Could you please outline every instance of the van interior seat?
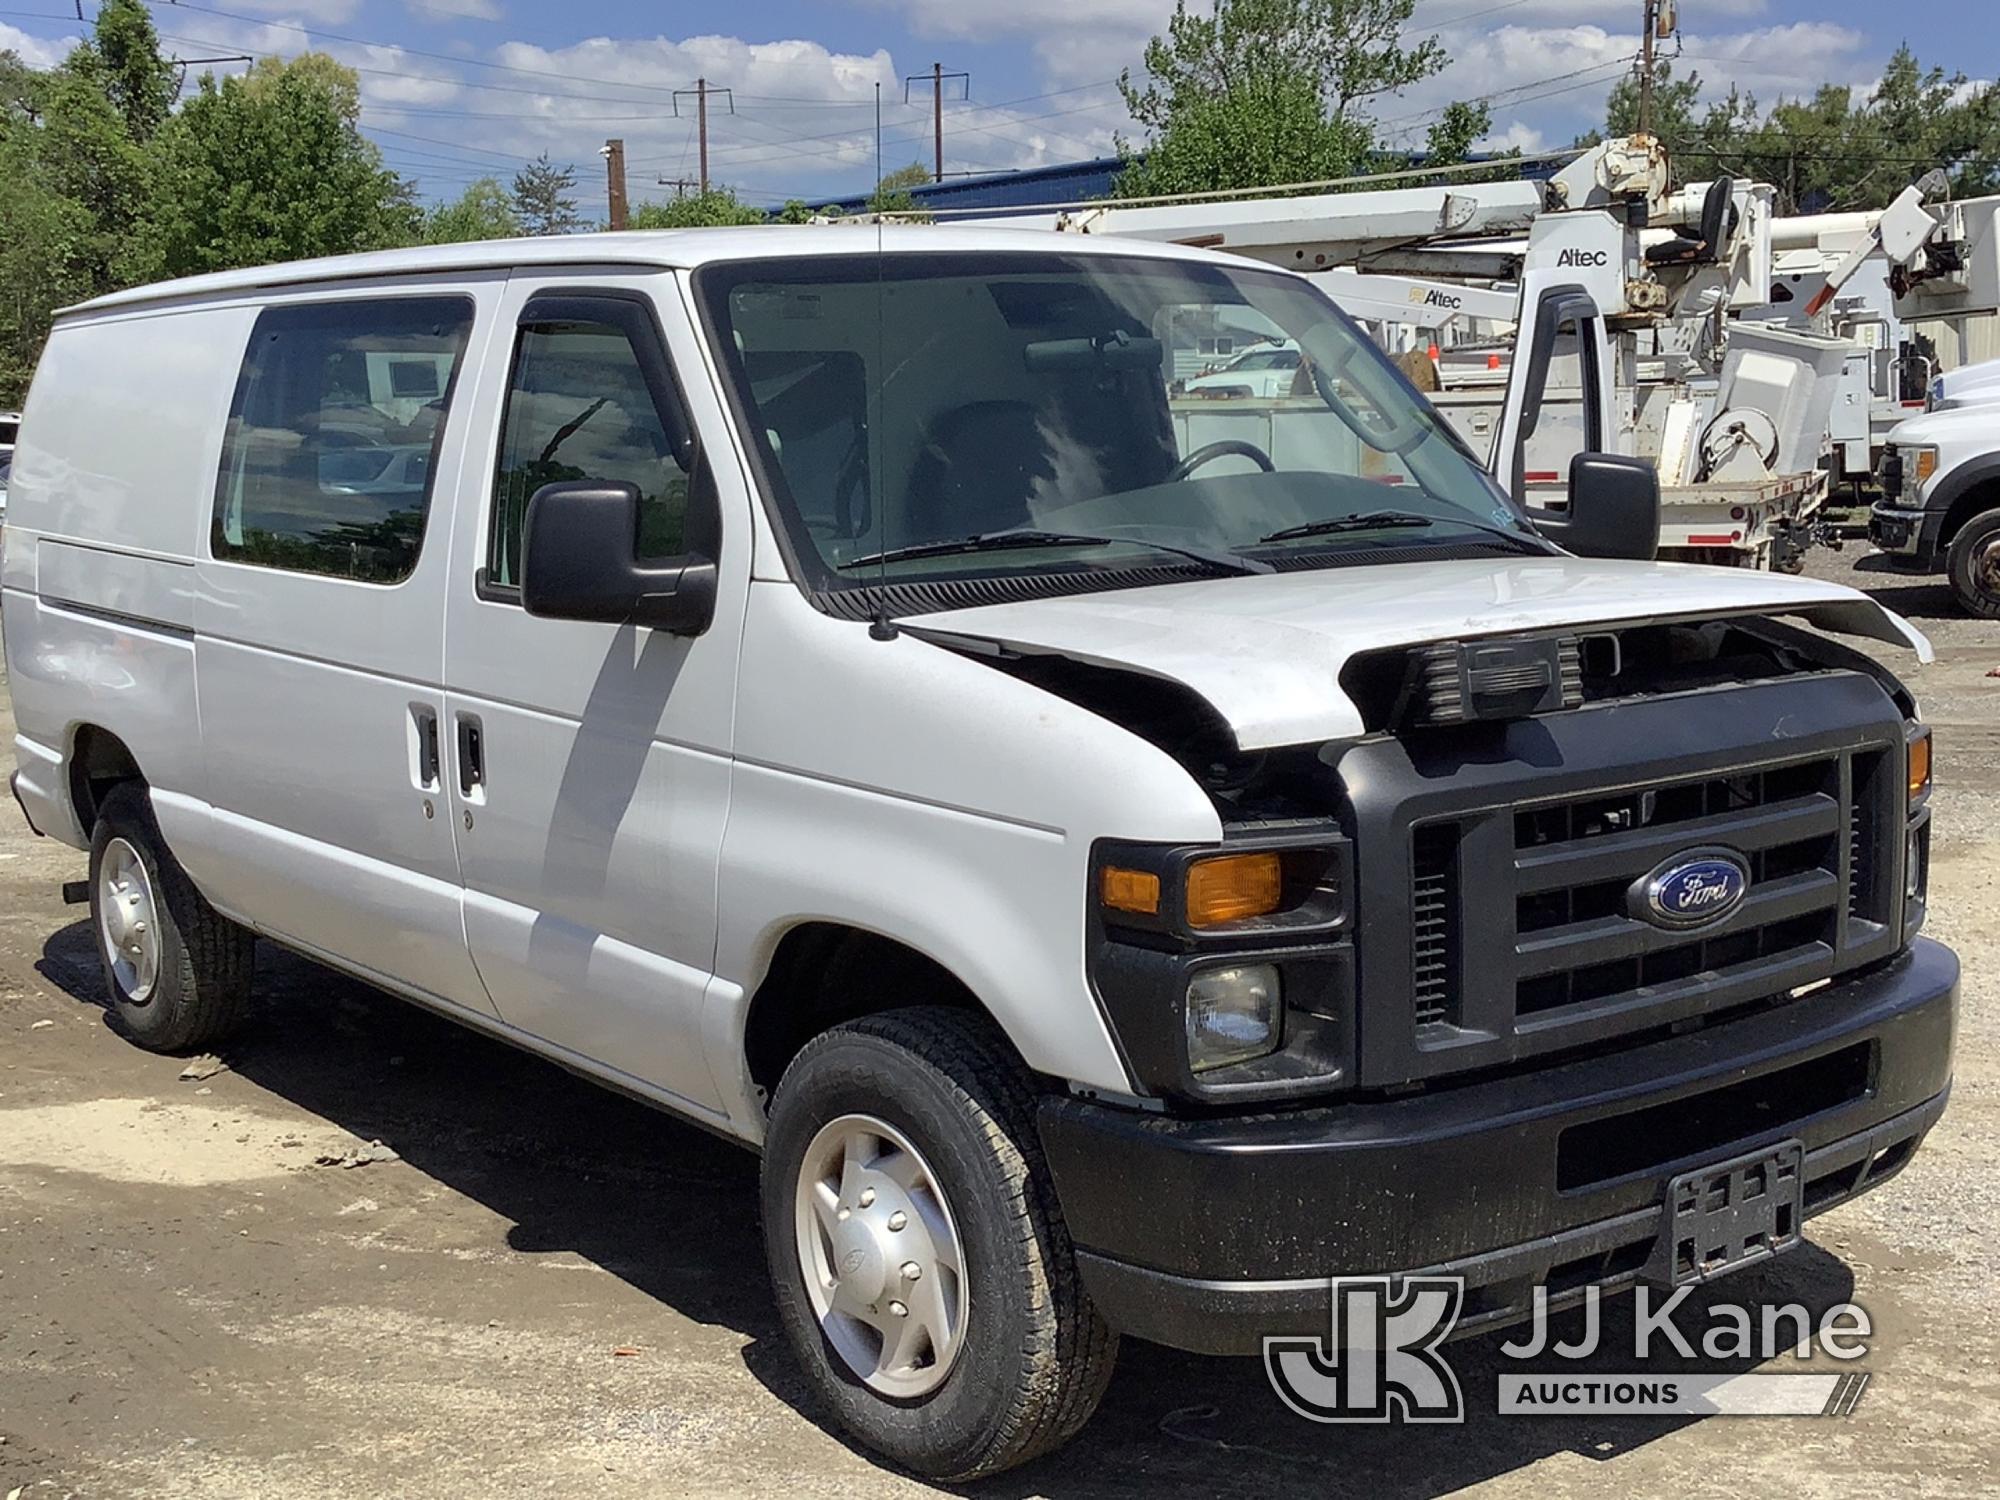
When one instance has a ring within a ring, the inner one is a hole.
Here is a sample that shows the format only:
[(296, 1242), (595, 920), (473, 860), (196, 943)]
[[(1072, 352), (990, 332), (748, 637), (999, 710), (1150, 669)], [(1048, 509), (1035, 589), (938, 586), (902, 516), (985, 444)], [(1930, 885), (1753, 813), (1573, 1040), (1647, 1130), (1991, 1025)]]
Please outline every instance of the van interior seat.
[(1062, 382), (1039, 403), (1006, 399), (974, 401), (942, 412), (932, 420), (906, 491), (905, 510), (915, 539), (946, 539), (1037, 523), (1030, 501), (1075, 502), (1160, 484), (1180, 460), (1161, 382), (1088, 379)]
[(947, 410), (934, 418), (911, 473), (905, 507), (916, 540), (955, 538), (1030, 524), (1028, 499), (1038, 483), (1056, 478), (1034, 405), (1020, 400), (981, 400)]

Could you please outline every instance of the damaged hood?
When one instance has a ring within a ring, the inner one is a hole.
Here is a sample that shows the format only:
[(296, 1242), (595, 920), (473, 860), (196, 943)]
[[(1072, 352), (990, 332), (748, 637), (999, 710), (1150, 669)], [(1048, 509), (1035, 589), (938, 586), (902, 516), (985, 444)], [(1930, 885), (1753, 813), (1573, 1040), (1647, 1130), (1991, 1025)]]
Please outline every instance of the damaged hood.
[(1389, 565), (1235, 577), (1067, 598), (982, 606), (923, 615), (903, 622), (910, 632), (944, 643), (1064, 656), (1084, 663), (1134, 671), (1182, 684), (1209, 702), (1232, 728), (1240, 748), (1250, 750), (1357, 736), (1365, 730), (1360, 712), (1338, 680), (1348, 660), (1365, 652), (1439, 641), (1598, 625), (1740, 615), (1787, 616), (1828, 631), (1871, 638), (1912, 649), (1924, 663), (1933, 659), (1929, 642), (1906, 621), (1855, 589), (1813, 579), (1746, 570), (1554, 556)]

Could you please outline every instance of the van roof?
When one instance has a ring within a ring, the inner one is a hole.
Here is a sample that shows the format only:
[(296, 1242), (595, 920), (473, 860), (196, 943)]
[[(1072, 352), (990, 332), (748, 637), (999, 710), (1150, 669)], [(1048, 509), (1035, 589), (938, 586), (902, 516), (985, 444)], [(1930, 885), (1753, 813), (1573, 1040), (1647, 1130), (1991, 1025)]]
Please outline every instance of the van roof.
[[(567, 266), (691, 268), (712, 262), (782, 256), (860, 255), (872, 253), (879, 244), (875, 225), (864, 220), (826, 225), (779, 225), (563, 235), (408, 248), (257, 266), (156, 283), (112, 293), (62, 311), (69, 314), (307, 285), (443, 272)], [(989, 225), (882, 225), (879, 241), (883, 250), (964, 252), (1047, 249), (1071, 253), (1138, 253), (1183, 258), (1210, 258), (1208, 253), (1163, 243)]]

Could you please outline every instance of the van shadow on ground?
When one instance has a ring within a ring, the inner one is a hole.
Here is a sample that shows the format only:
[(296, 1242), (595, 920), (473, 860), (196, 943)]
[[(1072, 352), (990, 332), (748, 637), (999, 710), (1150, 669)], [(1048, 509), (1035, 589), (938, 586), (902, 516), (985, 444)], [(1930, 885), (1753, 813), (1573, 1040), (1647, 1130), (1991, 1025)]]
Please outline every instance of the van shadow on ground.
[[(257, 1017), (225, 1055), (235, 1073), (360, 1138), (385, 1140), (413, 1167), (509, 1220), (508, 1246), (523, 1252), (573, 1251), (687, 1317), (742, 1333), (746, 1369), (775, 1396), (827, 1427), (795, 1368), (763, 1288), (757, 1216), (756, 1161), (741, 1148), (295, 956), (260, 944)], [(1081, 1436), (1059, 1454), (964, 1491), (979, 1496), (1150, 1494), (1171, 1483), (1204, 1495), (1309, 1493), (1426, 1500), (1563, 1453), (1607, 1461), (1689, 1425), (1695, 1419), (1497, 1416), (1493, 1392), (1501, 1369), (1635, 1371), (1629, 1298), (1606, 1301), (1600, 1353), (1574, 1364), (1547, 1356), (1524, 1367), (1499, 1353), (1504, 1333), (1448, 1346), (1469, 1410), (1465, 1426), (1318, 1427), (1289, 1413), (1270, 1390), (1258, 1361), (1202, 1358), (1128, 1340), (1103, 1407)], [(1816, 1310), (1851, 1296), (1853, 1276), (1837, 1258), (1811, 1246), (1772, 1266), (1734, 1278), (1687, 1304), (1677, 1323), (1698, 1338), (1706, 1301), (1801, 1302)], [(49, 939), (38, 970), (81, 1004), (103, 1009), (98, 968), (88, 924), (76, 922)], [(1575, 1314), (1554, 1323), (1559, 1336), (1574, 1337), (1582, 1324)], [(1661, 1376), (1685, 1365), (1655, 1358), (1644, 1370)], [(1702, 1362), (1704, 1370), (1752, 1368), (1741, 1361)]]
[(1948, 581), (1942, 574), (1902, 573), (1890, 566), (1885, 556), (1879, 554), (1858, 560), (1855, 571), (1862, 576), (1851, 581), (1858, 587), (1865, 587), (1870, 598), (1883, 607), (1912, 620), (1962, 620), (1968, 617), (1957, 602)]

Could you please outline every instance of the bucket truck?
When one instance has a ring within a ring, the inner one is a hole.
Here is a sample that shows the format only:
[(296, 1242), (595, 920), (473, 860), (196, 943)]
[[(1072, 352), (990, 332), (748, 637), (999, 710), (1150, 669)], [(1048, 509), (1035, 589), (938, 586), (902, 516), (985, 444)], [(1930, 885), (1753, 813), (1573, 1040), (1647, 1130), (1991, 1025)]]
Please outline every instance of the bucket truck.
[[(1454, 324), (1469, 314), (1442, 305), (1448, 298), (1477, 299), (1490, 328), (1516, 325), (1510, 345), (1445, 358), (1433, 401), (1524, 502), (1559, 505), (1569, 458), (1591, 448), (1653, 459), (1663, 485), (1663, 557), (1762, 566), (1796, 562), (1825, 486), (1819, 460), (1834, 383), (1848, 351), (1846, 341), (1778, 327), (1754, 330), (1726, 349), (1717, 338), (1725, 313), (1769, 302), (1772, 188), (1724, 180), (1673, 190), (1660, 144), (1637, 136), (1595, 146), (1559, 168), (1550, 180), (1430, 185), (1259, 199), (1203, 195), (1175, 201), (1097, 204), (1005, 217), (1006, 224), (1203, 245), (1332, 279), (1331, 293), (1362, 320), (1416, 328)], [(1287, 395), (1239, 400), (1228, 418), (1207, 398), (1188, 418), (1215, 432), (1227, 421), (1268, 432), (1311, 401)], [(1417, 315), (1431, 298), (1442, 318), (1428, 326)], [(1412, 317), (1383, 318), (1384, 304), (1411, 310)]]

